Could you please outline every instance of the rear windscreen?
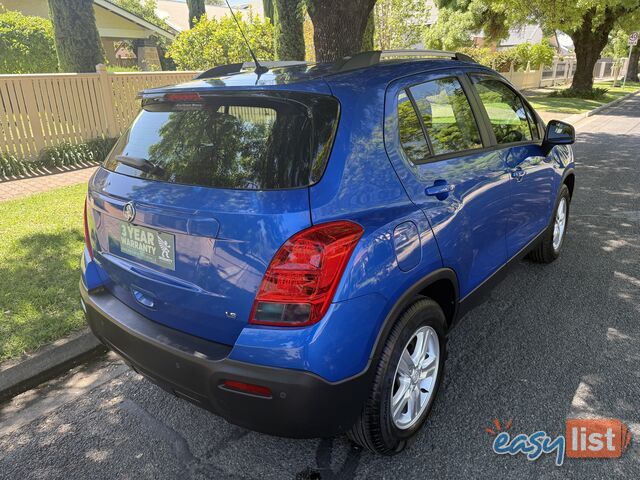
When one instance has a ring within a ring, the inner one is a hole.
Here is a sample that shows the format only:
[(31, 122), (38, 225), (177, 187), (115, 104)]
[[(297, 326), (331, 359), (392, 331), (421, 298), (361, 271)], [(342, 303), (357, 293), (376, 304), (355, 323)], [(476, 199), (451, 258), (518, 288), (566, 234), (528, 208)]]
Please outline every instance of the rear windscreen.
[(146, 104), (130, 128), (119, 140), (104, 164), (107, 169), (130, 176), (167, 182), (221, 188), (264, 190), (303, 187), (315, 183), (322, 174), (329, 154), (339, 115), (339, 104), (333, 97), (305, 94), (288, 93), (276, 96), (255, 95), (202, 97), (199, 101), (177, 103), (161, 101)]

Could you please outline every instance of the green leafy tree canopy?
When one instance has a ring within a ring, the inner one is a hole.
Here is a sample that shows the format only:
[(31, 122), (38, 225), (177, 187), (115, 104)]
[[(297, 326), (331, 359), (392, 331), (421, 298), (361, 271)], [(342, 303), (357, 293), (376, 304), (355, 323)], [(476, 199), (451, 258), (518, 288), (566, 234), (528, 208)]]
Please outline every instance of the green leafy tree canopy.
[(426, 48), (444, 50), (457, 50), (463, 47), (470, 47), (473, 43), (471, 34), (476, 28), (476, 21), (472, 12), (468, 11), (460, 11), (448, 8), (444, 8), (439, 11), (438, 21), (435, 24), (425, 30), (423, 41)]
[(421, 42), (423, 33), (427, 27), (427, 23), (429, 19), (429, 5), (423, 0), (378, 0), (374, 8), (374, 45), (381, 50), (392, 49), (404, 49), (409, 48)]

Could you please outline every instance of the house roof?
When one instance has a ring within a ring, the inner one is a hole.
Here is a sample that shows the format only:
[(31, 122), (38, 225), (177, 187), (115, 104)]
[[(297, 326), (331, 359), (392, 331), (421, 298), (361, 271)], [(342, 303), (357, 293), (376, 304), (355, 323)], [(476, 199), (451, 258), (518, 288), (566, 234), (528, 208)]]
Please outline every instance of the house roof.
[(169, 30), (166, 30), (125, 9), (107, 0), (93, 0), (94, 4), (106, 9), (118, 15), (160, 35), (170, 39), (173, 39), (179, 32), (169, 26)]
[[(123, 38), (146, 38), (153, 34), (162, 36), (171, 39), (177, 35), (178, 31), (172, 28), (166, 30), (151, 23), (129, 11), (107, 0), (93, 0), (97, 28), (101, 37)], [(25, 15), (36, 16), (43, 18), (49, 18), (48, 0), (0, 0), (1, 4), (8, 10), (19, 11)]]

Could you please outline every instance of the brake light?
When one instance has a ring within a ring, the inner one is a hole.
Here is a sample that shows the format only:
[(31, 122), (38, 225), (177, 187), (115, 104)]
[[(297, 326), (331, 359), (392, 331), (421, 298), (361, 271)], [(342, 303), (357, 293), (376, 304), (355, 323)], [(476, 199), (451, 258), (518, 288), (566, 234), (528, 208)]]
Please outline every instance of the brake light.
[(324, 316), (330, 305), (347, 263), (356, 245), (363, 233), (363, 229), (360, 225), (347, 221), (338, 221), (313, 226), (294, 235), (278, 250), (265, 273), (253, 306), (250, 323), (255, 324), (278, 326), (305, 326), (315, 324)]
[(89, 232), (88, 221), (88, 196), (85, 200), (84, 209), (84, 232), (85, 244), (89, 254), (90, 258), (93, 259), (93, 253), (91, 241)]
[(198, 93), (192, 92), (187, 92), (183, 93), (169, 93), (164, 96), (165, 101), (172, 102), (198, 102), (202, 101), (202, 97)]

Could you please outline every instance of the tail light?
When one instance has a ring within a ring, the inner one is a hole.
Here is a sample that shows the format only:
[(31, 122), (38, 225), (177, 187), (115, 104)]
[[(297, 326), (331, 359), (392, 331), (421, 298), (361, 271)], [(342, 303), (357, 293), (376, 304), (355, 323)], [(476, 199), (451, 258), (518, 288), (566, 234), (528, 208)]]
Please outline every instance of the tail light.
[(265, 397), (272, 397), (272, 392), (268, 387), (232, 380), (226, 380), (222, 383), (222, 387), (226, 389), (242, 392)]
[(91, 241), (89, 232), (88, 221), (88, 196), (85, 200), (84, 209), (84, 232), (85, 244), (89, 254), (90, 258), (93, 259), (93, 254)]
[(279, 326), (307, 326), (318, 322), (328, 310), (341, 277), (352, 253), (363, 232), (361, 225), (346, 221), (338, 221), (313, 226), (294, 235), (278, 250), (265, 273), (253, 306), (250, 323), (255, 324)]

